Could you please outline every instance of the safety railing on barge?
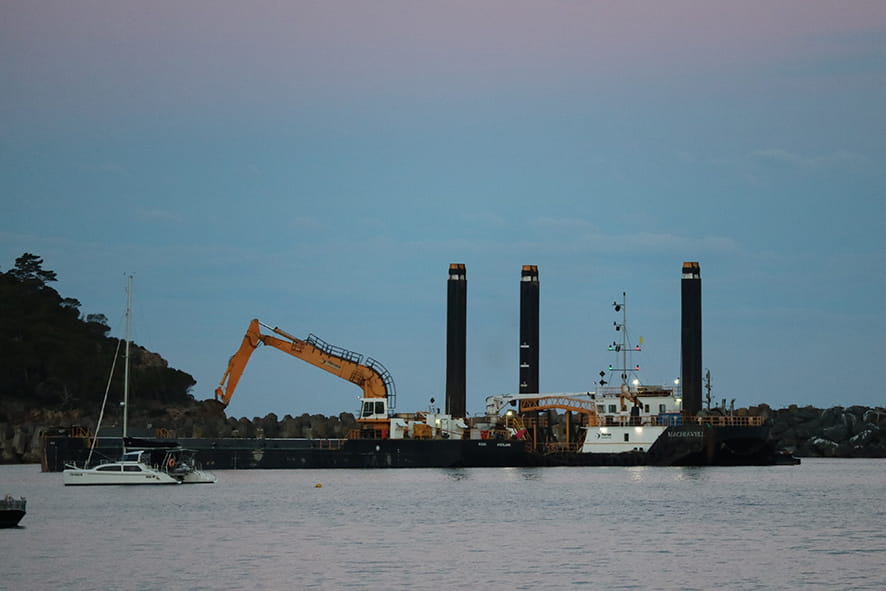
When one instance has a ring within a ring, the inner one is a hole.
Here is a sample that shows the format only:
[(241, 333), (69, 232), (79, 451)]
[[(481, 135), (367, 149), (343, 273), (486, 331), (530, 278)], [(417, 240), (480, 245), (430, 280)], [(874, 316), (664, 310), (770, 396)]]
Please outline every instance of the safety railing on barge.
[(761, 426), (765, 423), (764, 417), (756, 416), (721, 415), (701, 416), (685, 416), (679, 413), (664, 413), (657, 415), (646, 415), (635, 417), (620, 415), (606, 415), (598, 416), (598, 422), (592, 426), (677, 426), (689, 424), (696, 424), (715, 427), (734, 426), (752, 427)]
[(696, 416), (684, 417), (684, 423), (699, 424), (718, 427), (723, 426), (762, 426), (765, 422), (763, 417), (759, 416), (745, 416), (723, 415), (711, 415), (709, 416)]

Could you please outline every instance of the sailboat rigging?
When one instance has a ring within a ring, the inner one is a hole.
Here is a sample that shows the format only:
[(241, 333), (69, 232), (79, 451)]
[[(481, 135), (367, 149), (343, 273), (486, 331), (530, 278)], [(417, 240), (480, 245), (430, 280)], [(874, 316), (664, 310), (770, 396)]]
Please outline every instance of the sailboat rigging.
[[(101, 463), (97, 466), (89, 467), (97, 436), (93, 438), (86, 464), (81, 468), (74, 465), (67, 466), (63, 473), (64, 485), (107, 485), (132, 484), (149, 485), (195, 483), (213, 483), (216, 479), (214, 475), (197, 468), (192, 453), (177, 446), (159, 446), (154, 450), (127, 450), (128, 430), (132, 293), (133, 276), (129, 274), (127, 288), (126, 329), (124, 359), (123, 411), (122, 430), (122, 455), (121, 460)], [(101, 425), (111, 379), (110, 377), (96, 429), (97, 434)], [(112, 378), (119, 347), (119, 341), (111, 373)]]

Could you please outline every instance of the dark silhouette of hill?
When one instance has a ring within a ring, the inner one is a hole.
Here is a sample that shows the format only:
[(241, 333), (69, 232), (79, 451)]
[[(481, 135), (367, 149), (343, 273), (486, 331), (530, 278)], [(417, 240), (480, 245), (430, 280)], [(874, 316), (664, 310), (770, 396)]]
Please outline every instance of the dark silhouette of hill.
[[(117, 362), (110, 384), (109, 404), (119, 404), (123, 391), (123, 348), (119, 339), (106, 336), (111, 329), (104, 314), (81, 315), (79, 300), (61, 295), (48, 284), (57, 280), (55, 271), (44, 270), (42, 257), (25, 252), (8, 272), (0, 272), (0, 413), (0, 422), (15, 422), (20, 417), (33, 410), (79, 410), (84, 413), (97, 412), (104, 395), (116, 356)], [(130, 409), (134, 411), (150, 408), (188, 405), (194, 401), (190, 391), (196, 382), (190, 374), (170, 367), (160, 355), (132, 343), (130, 349)]]

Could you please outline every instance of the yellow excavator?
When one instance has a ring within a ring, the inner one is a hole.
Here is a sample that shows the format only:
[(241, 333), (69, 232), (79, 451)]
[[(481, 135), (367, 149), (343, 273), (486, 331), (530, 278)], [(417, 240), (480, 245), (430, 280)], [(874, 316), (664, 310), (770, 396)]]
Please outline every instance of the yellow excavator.
[[(222, 380), (215, 391), (215, 398), (227, 407), (233, 395), (238, 383), (253, 352), (262, 344), (273, 347), (358, 385), (363, 391), (359, 418), (361, 437), (385, 437), (389, 422), (388, 409), (394, 407), (396, 393), (392, 376), (383, 365), (371, 358), (363, 359), (362, 355), (327, 343), (312, 334), (304, 341), (276, 328), (253, 319), (250, 323), (239, 349), (231, 358)], [(262, 334), (261, 327), (274, 334)]]

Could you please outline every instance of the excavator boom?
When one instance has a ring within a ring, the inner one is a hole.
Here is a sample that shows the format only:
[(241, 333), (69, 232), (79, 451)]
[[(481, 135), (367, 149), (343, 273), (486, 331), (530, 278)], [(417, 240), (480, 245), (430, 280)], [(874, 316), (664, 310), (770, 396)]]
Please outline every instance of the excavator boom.
[[(231, 358), (219, 386), (215, 391), (215, 397), (225, 405), (229, 403), (246, 366), (252, 354), (260, 344), (271, 346), (347, 380), (361, 387), (364, 398), (387, 398), (388, 406), (394, 407), (395, 393), (393, 380), (389, 372), (379, 363), (371, 358), (363, 359), (362, 355), (331, 345), (312, 335), (306, 340), (299, 339), (277, 328), (262, 323), (257, 319), (253, 319), (250, 323), (239, 349)], [(260, 331), (263, 326), (274, 334), (264, 334)]]

